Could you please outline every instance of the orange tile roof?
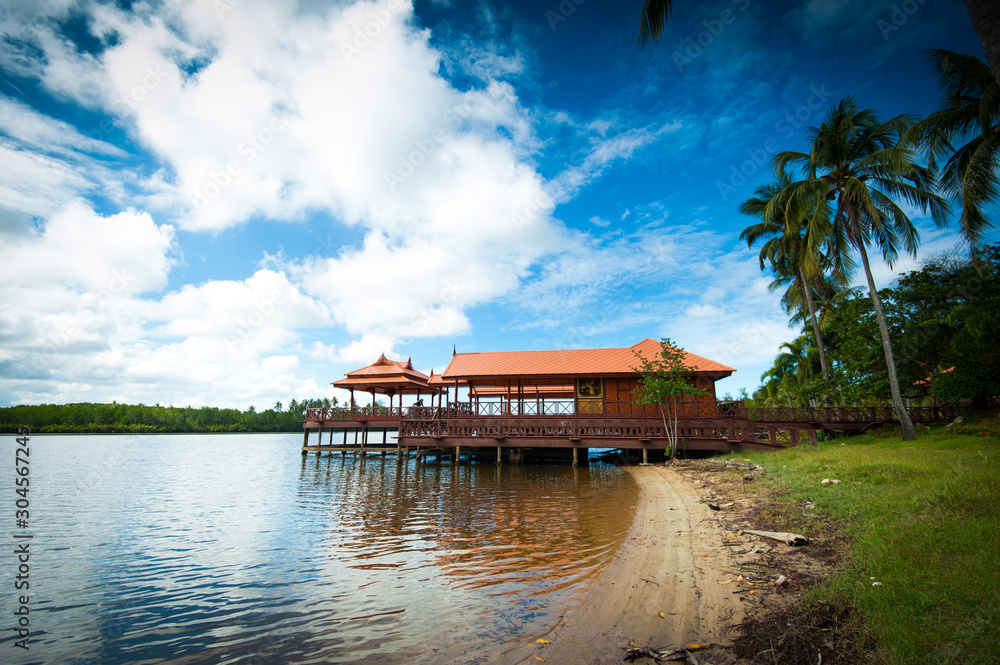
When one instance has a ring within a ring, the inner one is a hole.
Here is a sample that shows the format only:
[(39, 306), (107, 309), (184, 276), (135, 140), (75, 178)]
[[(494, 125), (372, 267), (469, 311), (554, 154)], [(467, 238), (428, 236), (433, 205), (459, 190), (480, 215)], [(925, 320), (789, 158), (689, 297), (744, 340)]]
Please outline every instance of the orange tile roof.
[[(660, 342), (648, 338), (630, 347), (624, 348), (468, 353), (455, 354), (442, 376), (442, 380), (471, 379), (492, 377), (590, 376), (599, 375), (636, 375), (635, 367), (638, 363), (634, 352), (639, 351), (645, 358), (653, 359), (659, 356)], [(704, 372), (727, 376), (735, 372), (733, 368), (686, 351), (685, 363), (694, 372)]]
[(918, 380), (913, 383), (914, 386), (923, 385), (929, 385), (935, 376), (938, 375), (949, 373), (955, 370), (955, 365), (946, 369), (940, 371), (935, 375), (933, 374), (929, 376), (922, 380)]
[(370, 365), (347, 373), (346, 378), (332, 383), (335, 387), (385, 393), (392, 392), (396, 393), (409, 392), (433, 392), (437, 389), (429, 385), (429, 377), (414, 369), (412, 363), (409, 359), (405, 362), (388, 359), (383, 353), (380, 358)]

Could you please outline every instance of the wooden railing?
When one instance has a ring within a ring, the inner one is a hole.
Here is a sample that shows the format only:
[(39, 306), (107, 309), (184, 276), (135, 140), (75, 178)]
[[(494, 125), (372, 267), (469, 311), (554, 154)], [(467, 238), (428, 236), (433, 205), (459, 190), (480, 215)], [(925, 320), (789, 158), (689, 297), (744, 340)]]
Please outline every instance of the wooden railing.
[[(526, 398), (522, 400), (486, 400), (448, 404), (449, 416), (492, 417), (565, 417), (569, 416), (641, 418), (658, 416), (656, 408), (640, 405), (630, 400), (580, 400), (575, 402), (571, 399), (542, 399)], [(680, 403), (680, 417), (711, 417), (717, 415), (713, 403), (688, 400)]]
[(349, 407), (311, 408), (306, 410), (305, 420), (325, 422), (330, 421), (352, 421), (385, 420), (401, 419), (408, 409), (419, 409), (426, 408), (429, 412), (429, 407), (391, 407), (379, 405), (373, 406), (369, 405), (364, 407), (356, 406), (353, 410)]
[[(873, 407), (748, 407), (744, 409), (747, 419), (754, 422), (818, 422), (822, 423), (853, 422), (891, 423), (898, 421), (893, 407), (875, 406)], [(907, 412), (913, 422), (937, 422), (945, 420), (952, 420), (958, 415), (955, 406), (931, 406), (929, 407), (908, 407)]]
[[(614, 414), (614, 407), (638, 409), (632, 402), (604, 402), (601, 412), (587, 412), (596, 405), (580, 402), (581, 413), (575, 415), (573, 401), (503, 401), (459, 402), (440, 407), (419, 406), (389, 407), (380, 405), (350, 408), (342, 407), (307, 409), (306, 420), (312, 422), (398, 420), (407, 426), (414, 423), (471, 420), (474, 429), (487, 418), (499, 428), (541, 430), (564, 427), (564, 423), (576, 423), (575, 427), (597, 430), (611, 426), (622, 429), (650, 427), (662, 427), (661, 419), (635, 414), (634, 409), (622, 415), (606, 415), (609, 411)], [(705, 403), (687, 402), (681, 405), (680, 426), (684, 430), (699, 431), (706, 427), (717, 430), (722, 422), (761, 424), (771, 423), (802, 427), (822, 423), (898, 423), (893, 407), (745, 407), (742, 401), (718, 401), (713, 414), (708, 414)], [(908, 407), (908, 412), (913, 422), (937, 422), (954, 419), (958, 414), (954, 406)]]
[[(399, 437), (462, 438), (483, 438), (483, 445), (490, 445), (489, 439), (525, 438), (604, 439), (667, 440), (661, 419), (639, 418), (591, 418), (549, 419), (508, 417), (482, 418), (465, 417), (448, 419), (409, 419), (401, 421)], [(735, 442), (750, 442), (784, 446), (798, 445), (811, 428), (746, 422), (741, 420), (713, 418), (685, 419), (679, 423), (678, 434), (681, 439), (717, 439)]]

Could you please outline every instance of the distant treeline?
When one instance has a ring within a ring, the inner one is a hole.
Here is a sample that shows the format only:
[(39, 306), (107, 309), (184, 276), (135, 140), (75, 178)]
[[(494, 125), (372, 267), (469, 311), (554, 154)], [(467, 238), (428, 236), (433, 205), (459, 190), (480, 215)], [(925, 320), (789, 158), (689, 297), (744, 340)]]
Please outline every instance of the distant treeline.
[(302, 430), (302, 422), (306, 408), (327, 408), (338, 405), (336, 398), (300, 400), (291, 399), (286, 410), (280, 401), (273, 408), (258, 412), (253, 406), (245, 410), (211, 407), (176, 407), (172, 406), (86, 403), (30, 405), (0, 408), (0, 433), (13, 433), (20, 427), (28, 427), (32, 432), (71, 433), (112, 433), (263, 432), (294, 432)]

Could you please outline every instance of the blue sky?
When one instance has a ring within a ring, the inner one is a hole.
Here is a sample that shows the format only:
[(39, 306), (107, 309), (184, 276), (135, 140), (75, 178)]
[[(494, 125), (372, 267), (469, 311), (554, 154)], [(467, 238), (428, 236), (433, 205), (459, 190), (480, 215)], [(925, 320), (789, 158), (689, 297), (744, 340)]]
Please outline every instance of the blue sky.
[[(796, 336), (738, 232), (750, 222), (737, 209), (768, 176), (766, 161), (774, 151), (805, 148), (805, 127), (819, 123), (828, 107), (849, 94), (886, 116), (932, 112), (940, 97), (924, 53), (932, 47), (983, 55), (962, 2), (949, 0), (764, 2), (741, 0), (679, 4), (658, 46), (639, 52), (635, 46), (640, 2), (357, 2), (218, 0), (107, 3), (0, 2), (0, 292), (0, 403), (104, 401), (265, 407), (292, 397), (335, 395), (328, 383), (386, 353), (426, 371), (444, 369), (454, 349), (470, 351), (630, 346), (644, 337), (670, 337), (686, 349), (737, 368), (718, 391), (754, 390), (781, 343)], [(922, 240), (919, 257), (877, 267), (881, 285), (930, 255), (960, 247), (954, 228), (938, 229), (914, 209)]]

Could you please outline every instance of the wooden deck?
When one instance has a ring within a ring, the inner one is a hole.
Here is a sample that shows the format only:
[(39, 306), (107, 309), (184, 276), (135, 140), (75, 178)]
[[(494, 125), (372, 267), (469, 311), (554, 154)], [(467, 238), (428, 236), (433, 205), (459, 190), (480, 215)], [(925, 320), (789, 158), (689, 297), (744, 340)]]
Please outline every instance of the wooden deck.
[[(474, 448), (495, 450), (608, 448), (630, 450), (662, 450), (669, 444), (660, 418), (633, 416), (572, 415), (556, 403), (518, 402), (453, 403), (440, 407), (384, 407), (309, 409), (304, 422), (303, 454), (310, 452), (387, 448), (442, 449)], [(888, 407), (746, 408), (742, 402), (716, 402), (713, 415), (705, 415), (704, 405), (690, 407), (678, 421), (682, 449), (718, 451), (773, 450), (816, 441), (816, 430), (860, 430), (897, 422), (894, 411)], [(954, 419), (957, 410), (949, 405), (907, 409), (913, 422), (939, 422)], [(317, 431), (321, 445), (324, 433), (329, 435), (329, 443), (320, 447), (309, 445), (310, 431)], [(387, 444), (389, 431), (397, 432), (397, 444)], [(341, 433), (340, 441), (335, 442), (336, 434)]]

